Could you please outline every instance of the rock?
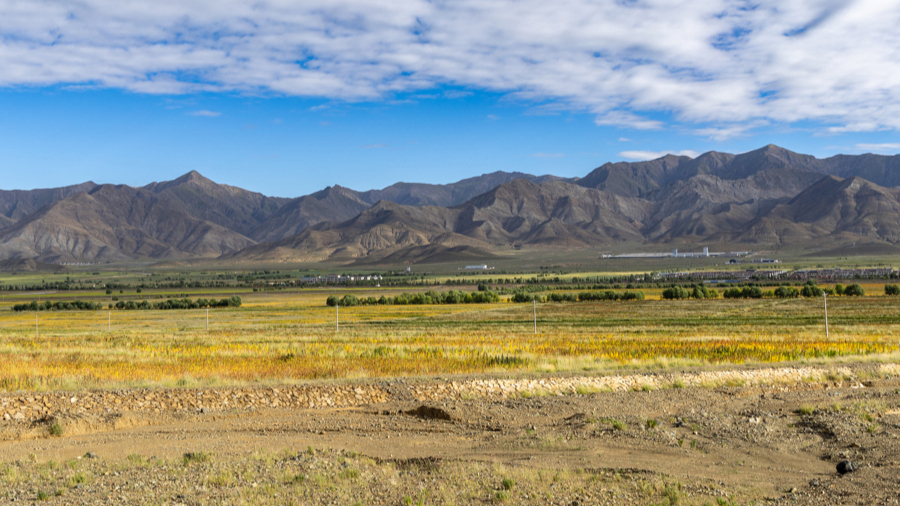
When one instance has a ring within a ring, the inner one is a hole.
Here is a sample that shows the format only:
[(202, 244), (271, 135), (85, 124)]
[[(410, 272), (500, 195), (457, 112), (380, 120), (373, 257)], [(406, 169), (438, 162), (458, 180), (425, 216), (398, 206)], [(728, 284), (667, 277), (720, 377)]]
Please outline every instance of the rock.
[(84, 456), (84, 458), (93, 459), (99, 458), (98, 457), (95, 453), (91, 452), (87, 452)]
[(422, 405), (416, 409), (408, 411), (405, 414), (429, 420), (445, 420), (450, 421), (452, 418), (449, 413), (439, 408)]
[(853, 462), (848, 460), (845, 460), (838, 463), (836, 467), (837, 472), (842, 475), (856, 471), (858, 469), (858, 465)]
[(819, 487), (821, 484), (819, 480), (818, 479), (814, 479), (809, 481), (809, 485), (812, 487)]
[(204, 407), (200, 409), (200, 413), (204, 414), (208, 413), (208, 409)]

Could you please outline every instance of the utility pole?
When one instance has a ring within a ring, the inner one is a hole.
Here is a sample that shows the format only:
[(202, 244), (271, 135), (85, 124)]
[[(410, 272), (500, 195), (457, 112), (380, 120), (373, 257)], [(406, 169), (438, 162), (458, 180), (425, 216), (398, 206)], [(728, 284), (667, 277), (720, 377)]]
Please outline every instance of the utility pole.
[(35, 336), (37, 339), (38, 335), (38, 317), (36, 313), (35, 318)]
[(108, 314), (108, 333), (111, 333), (111, 310)]
[(823, 292), (824, 310), (825, 320), (826, 338), (830, 337), (829, 336), (828, 322), (827, 313), (827, 293)]
[(339, 331), (339, 304), (337, 304), (335, 305), (336, 311), (336, 331)]
[(533, 296), (533, 309), (534, 327), (534, 331), (535, 335), (537, 333), (536, 318), (536, 300)]
[(209, 329), (209, 308), (207, 308), (206, 311), (206, 330), (208, 333)]

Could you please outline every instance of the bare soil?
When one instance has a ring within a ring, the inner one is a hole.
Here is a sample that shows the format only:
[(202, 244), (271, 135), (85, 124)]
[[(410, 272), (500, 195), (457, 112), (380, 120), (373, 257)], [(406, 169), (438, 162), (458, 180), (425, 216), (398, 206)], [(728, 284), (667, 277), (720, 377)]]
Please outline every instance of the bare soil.
[[(900, 379), (872, 374), (863, 380), (807, 381), (774, 385), (671, 388), (525, 397), (486, 397), (418, 400), (405, 380), (371, 381), (365, 385), (386, 394), (386, 401), (341, 408), (312, 408), (257, 406), (195, 410), (118, 412), (106, 407), (0, 423), (0, 504), (44, 500), (52, 504), (457, 504), (491, 503), (530, 504), (760, 504), (773, 501), (794, 504), (898, 504), (900, 495)], [(835, 467), (847, 459), (859, 469), (841, 476)]]

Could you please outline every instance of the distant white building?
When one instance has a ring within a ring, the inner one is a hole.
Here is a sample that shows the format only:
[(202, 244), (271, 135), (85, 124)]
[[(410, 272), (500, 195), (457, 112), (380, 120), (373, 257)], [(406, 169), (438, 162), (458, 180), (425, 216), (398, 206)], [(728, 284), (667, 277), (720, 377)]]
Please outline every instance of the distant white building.
[(485, 265), (469, 265), (465, 267), (465, 270), (487, 270), (489, 266)]

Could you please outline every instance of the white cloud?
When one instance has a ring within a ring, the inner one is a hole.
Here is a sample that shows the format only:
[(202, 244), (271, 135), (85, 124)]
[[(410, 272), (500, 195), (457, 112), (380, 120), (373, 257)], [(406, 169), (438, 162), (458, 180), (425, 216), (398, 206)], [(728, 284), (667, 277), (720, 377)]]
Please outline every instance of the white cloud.
[(617, 140), (620, 142), (631, 142), (631, 139), (625, 137), (621, 137)]
[(691, 150), (683, 150), (679, 151), (662, 151), (658, 152), (654, 151), (624, 151), (619, 153), (619, 156), (624, 159), (639, 161), (654, 160), (670, 154), (678, 156), (687, 156), (691, 158), (695, 158), (701, 154), (699, 152)]
[(884, 143), (878, 144), (860, 143), (856, 144), (856, 148), (861, 151), (879, 154), (893, 154), (900, 153), (900, 143)]
[(249, 2), (237, 0), (160, 0), (153, 2), (125, 2), (113, 0), (0, 0), (0, 87), (63, 85), (124, 89), (140, 93), (236, 92), (306, 96), (343, 100), (384, 99), (395, 93), (450, 86), (452, 90), (488, 90), (546, 106), (596, 113), (597, 124), (656, 130), (674, 121), (701, 132), (714, 124), (713, 138), (726, 138), (748, 123), (815, 121), (827, 132), (868, 131), (900, 127), (900, 3), (887, 1), (745, 0), (596, 2), (592, 0), (514, 0), (433, 2), (426, 0), (331, 0)]
[(220, 112), (205, 110), (200, 110), (192, 112), (189, 114), (193, 116), (208, 117), (216, 117), (221, 116), (222, 113)]

